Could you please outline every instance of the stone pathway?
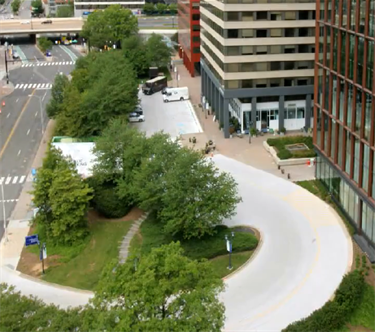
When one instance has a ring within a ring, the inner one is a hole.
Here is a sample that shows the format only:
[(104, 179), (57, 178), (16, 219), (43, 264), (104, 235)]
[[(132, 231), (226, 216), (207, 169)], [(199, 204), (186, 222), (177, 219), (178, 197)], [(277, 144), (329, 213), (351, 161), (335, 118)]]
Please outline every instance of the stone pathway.
[(144, 213), (139, 219), (135, 221), (126, 235), (125, 235), (119, 248), (119, 260), (121, 264), (125, 263), (129, 253), (129, 250), (130, 242), (139, 229), (139, 228), (143, 221), (147, 218), (148, 214), (149, 213)]

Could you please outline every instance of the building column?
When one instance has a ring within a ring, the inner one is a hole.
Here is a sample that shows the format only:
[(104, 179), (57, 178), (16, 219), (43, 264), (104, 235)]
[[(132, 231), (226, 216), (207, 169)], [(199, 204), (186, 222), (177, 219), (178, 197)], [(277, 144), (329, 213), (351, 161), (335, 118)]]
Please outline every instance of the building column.
[(214, 96), (213, 105), (212, 109), (213, 109), (212, 115), (215, 111), (215, 113), (217, 112), (218, 104), (217, 100), (219, 91), (218, 90), (215, 85), (214, 92)]
[(223, 102), (223, 118), (224, 132), (224, 136), (225, 138), (229, 138), (230, 137), (229, 130), (229, 101), (228, 99), (224, 99)]
[(256, 128), (256, 121), (257, 103), (257, 99), (256, 97), (252, 97), (251, 102), (251, 123), (250, 128)]
[(284, 104), (285, 98), (284, 96), (280, 96), (279, 99), (279, 129), (280, 131), (283, 127), (284, 129), (284, 109), (285, 105)]
[(311, 101), (312, 97), (310, 94), (306, 96), (305, 114), (305, 127), (307, 128), (311, 128), (311, 116), (312, 112)]
[[(203, 68), (201, 75), (201, 97), (206, 95), (206, 86), (205, 75), (206, 75), (204, 70)], [(201, 102), (202, 104), (202, 99)]]
[(217, 105), (215, 109), (215, 115), (217, 119), (218, 117), (219, 110), (220, 108), (220, 104), (221, 94), (218, 88), (217, 90), (217, 94), (216, 103)]

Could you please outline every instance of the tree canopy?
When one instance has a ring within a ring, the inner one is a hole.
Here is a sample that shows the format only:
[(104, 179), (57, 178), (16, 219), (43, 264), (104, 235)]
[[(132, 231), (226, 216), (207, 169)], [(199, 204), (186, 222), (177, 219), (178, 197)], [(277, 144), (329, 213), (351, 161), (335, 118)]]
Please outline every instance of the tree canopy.
[(75, 3), (71, 2), (67, 5), (59, 6), (57, 7), (56, 16), (60, 18), (69, 17), (73, 17), (74, 15), (74, 4)]
[(171, 58), (172, 52), (172, 48), (169, 47), (165, 42), (162, 35), (157, 34), (153, 33), (148, 39), (146, 44), (148, 52), (148, 56), (149, 60), (151, 66), (161, 67), (165, 67), (169, 66)]
[(136, 76), (132, 66), (129, 61), (122, 56), (122, 53), (114, 50), (102, 53), (92, 52), (86, 57), (77, 61), (77, 67), (72, 73), (72, 79), (69, 85), (65, 89), (62, 109), (56, 117), (56, 132), (61, 135), (76, 137), (86, 137), (99, 135), (107, 126), (111, 119), (118, 117), (128, 118), (126, 116), (134, 110), (138, 102), (138, 92)]
[(64, 158), (60, 150), (50, 146), (41, 168), (38, 169), (37, 174), (36, 181), (34, 182), (33, 199), (34, 206), (39, 209), (34, 221), (42, 227), (48, 239), (53, 239), (56, 243), (70, 244), (74, 243), (84, 238), (87, 233), (87, 224), (86, 215), (88, 208), (88, 204), (92, 196), (92, 189), (81, 178), (76, 171), (74, 163), (68, 159)]
[(95, 47), (103, 50), (104, 46), (110, 46), (119, 43), (121, 40), (137, 33), (138, 29), (138, 19), (132, 14), (131, 10), (124, 8), (120, 5), (112, 5), (103, 10), (95, 11), (89, 15), (82, 28), (81, 36), (88, 39), (90, 47)]
[(64, 92), (65, 88), (69, 85), (69, 80), (67, 76), (65, 75), (56, 75), (51, 91), (51, 98), (48, 103), (46, 107), (46, 111), (49, 118), (54, 119), (60, 112), (63, 109), (64, 105)]
[(33, 7), (33, 12), (39, 14), (43, 13), (44, 11), (43, 5), (41, 0), (33, 0), (31, 3), (32, 9)]
[(21, 0), (13, 0), (11, 3), (12, 12), (15, 14), (17, 14), (21, 5)]

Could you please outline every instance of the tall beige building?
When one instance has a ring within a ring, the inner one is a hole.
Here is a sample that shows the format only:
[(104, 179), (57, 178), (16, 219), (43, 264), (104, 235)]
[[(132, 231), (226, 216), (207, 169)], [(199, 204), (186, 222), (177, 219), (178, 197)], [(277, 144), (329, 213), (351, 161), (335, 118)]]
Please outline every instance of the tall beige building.
[(313, 123), (312, 119), (315, 43), (315, 10), (316, 2), (312, 0), (223, 0), (202, 0), (201, 5), (201, 51), (202, 101), (212, 108), (220, 124), (224, 129), (225, 136), (229, 138), (229, 131), (235, 129), (246, 133), (252, 126), (260, 131), (279, 130), (283, 128), (287, 130), (299, 130), (304, 127), (311, 128)]

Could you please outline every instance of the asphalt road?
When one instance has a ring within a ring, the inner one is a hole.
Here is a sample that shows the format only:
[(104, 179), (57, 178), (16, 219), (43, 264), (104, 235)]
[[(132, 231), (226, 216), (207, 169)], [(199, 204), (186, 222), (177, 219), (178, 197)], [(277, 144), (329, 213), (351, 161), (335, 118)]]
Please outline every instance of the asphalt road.
[[(24, 0), (21, 5), (18, 15), (13, 17), (16, 18), (25, 19), (30, 18), (31, 14), (30, 8), (31, 6), (31, 0)], [(6, 20), (11, 18), (12, 12), (11, 4), (12, 0), (7, 0), (6, 2), (0, 10), (0, 20)]]
[(176, 16), (156, 17), (146, 17), (148, 16), (138, 18), (138, 26), (141, 28), (151, 28), (153, 27), (162, 29), (165, 28), (176, 28), (178, 27), (178, 23), (177, 14)]
[[(60, 46), (54, 46), (52, 52), (60, 62), (53, 62), (48, 66), (37, 66), (46, 63), (35, 59), (42, 59), (41, 52), (31, 45), (21, 45), (19, 49), (32, 60), (26, 63), (31, 67), (21, 67), (10, 71), (10, 81), (15, 88), (14, 92), (3, 99), (5, 106), (0, 106), (2, 110), (0, 117), (0, 181), (3, 185), (4, 191), (4, 200), (6, 220), (10, 217), (24, 184), (32, 180), (30, 170), (31, 164), (42, 137), (42, 127), (45, 128), (48, 121), (45, 112), (41, 113), (41, 102), (43, 111), (51, 95), (50, 87), (45, 89), (42, 85), (51, 87), (55, 77), (62, 72), (67, 75), (74, 69), (74, 65), (59, 65), (65, 63), (71, 62), (71, 55), (61, 50)], [(0, 205), (0, 239), (3, 233), (3, 201)]]

